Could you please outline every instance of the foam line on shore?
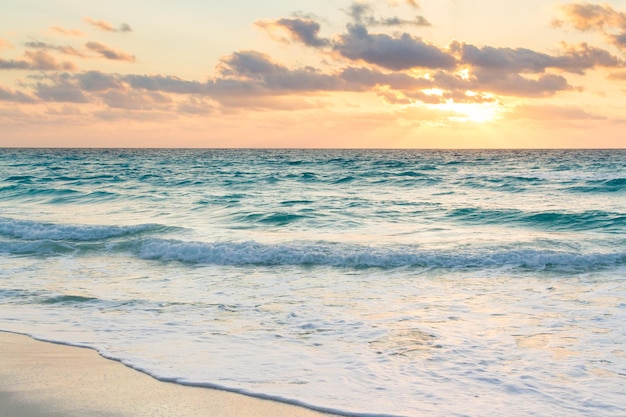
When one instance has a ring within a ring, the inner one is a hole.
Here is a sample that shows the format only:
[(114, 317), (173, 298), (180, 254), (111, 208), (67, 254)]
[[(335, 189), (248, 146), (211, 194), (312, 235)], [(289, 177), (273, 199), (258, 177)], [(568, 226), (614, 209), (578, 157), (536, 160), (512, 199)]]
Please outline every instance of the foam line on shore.
[[(90, 403), (89, 395), (84, 396), (74, 391), (81, 390), (86, 378), (86, 389), (99, 391), (109, 396), (114, 386), (131, 385), (126, 391), (130, 397), (135, 392), (134, 385), (147, 384), (160, 392), (168, 389), (177, 391), (176, 397), (195, 397), (189, 402), (195, 410), (194, 402), (204, 403), (208, 401), (212, 404), (211, 416), (232, 415), (233, 408), (240, 417), (286, 416), (299, 417), (343, 416), (350, 417), (398, 417), (393, 415), (352, 413), (318, 407), (297, 401), (243, 390), (232, 389), (214, 384), (200, 383), (196, 384), (176, 379), (159, 378), (147, 371), (130, 365), (117, 358), (105, 355), (91, 346), (67, 343), (62, 341), (39, 338), (29, 334), (0, 330), (0, 351), (2, 355), (0, 371), (0, 393), (0, 402), (8, 400), (15, 410), (22, 408), (25, 412), (16, 416), (46, 417), (56, 414), (50, 414), (51, 409), (46, 403), (52, 398), (61, 403), (53, 406), (62, 408), (64, 413), (88, 406), (88, 404), (76, 404), (76, 397), (84, 397), (80, 402)], [(94, 410), (108, 413), (113, 412), (115, 416), (132, 417), (142, 415), (119, 405), (128, 402), (143, 402), (143, 397), (138, 400), (126, 398), (110, 402), (113, 409)], [(107, 379), (107, 386), (94, 387), (87, 374), (89, 370), (95, 370), (94, 374), (102, 376), (111, 373), (124, 376), (122, 378)], [(77, 373), (82, 382), (71, 390), (74, 383), (70, 381), (65, 388), (58, 384), (51, 384), (47, 378), (71, 380)], [(169, 410), (167, 415), (173, 417), (178, 415), (188, 417), (208, 415), (206, 408), (199, 407), (201, 414), (194, 414), (194, 410), (187, 410), (182, 414), (172, 414)], [(164, 403), (171, 394), (155, 394), (153, 399), (163, 408), (171, 408), (170, 404)], [(243, 407), (250, 407), (251, 413), (241, 413), (235, 402), (241, 402)], [(50, 357), (61, 360), (56, 364), (49, 361)], [(34, 393), (39, 386), (43, 386), (43, 391)], [(61, 391), (60, 397), (50, 391)], [(110, 364), (123, 365), (114, 369)], [(101, 404), (104, 399), (100, 398), (95, 404)], [(38, 410), (44, 414), (32, 414)], [(114, 392), (122, 390), (118, 387)], [(80, 354), (81, 350), (87, 354)]]

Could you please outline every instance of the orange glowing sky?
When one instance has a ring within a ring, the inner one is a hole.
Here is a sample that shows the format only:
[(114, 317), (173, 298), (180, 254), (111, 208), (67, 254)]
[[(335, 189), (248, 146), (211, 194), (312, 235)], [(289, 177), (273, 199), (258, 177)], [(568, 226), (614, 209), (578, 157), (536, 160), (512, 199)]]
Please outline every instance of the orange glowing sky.
[(317, 2), (292, 0), (209, 2), (200, 0), (87, 2), (74, 0), (26, 0), (4, 7), (0, 20), (0, 147), (249, 147), (424, 148), (626, 148), (626, 0), (583, 2), (539, 0), (508, 2), (492, 0), (398, 0)]

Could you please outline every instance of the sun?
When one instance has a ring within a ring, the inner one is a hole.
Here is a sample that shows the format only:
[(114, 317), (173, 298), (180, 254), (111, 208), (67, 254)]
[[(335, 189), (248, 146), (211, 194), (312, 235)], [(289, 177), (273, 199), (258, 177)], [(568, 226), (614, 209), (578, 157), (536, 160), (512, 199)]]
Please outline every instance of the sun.
[(444, 98), (446, 91), (438, 88), (420, 90), (424, 95), (437, 97), (443, 101), (435, 104), (427, 104), (428, 107), (451, 114), (448, 120), (460, 122), (485, 123), (496, 120), (503, 109), (500, 104), (493, 95), (482, 93), (478, 93), (471, 91), (466, 91), (463, 98), (471, 99), (471, 101), (458, 102), (451, 98)]
[(482, 123), (490, 122), (498, 119), (499, 115), (502, 110), (500, 105), (496, 102), (480, 103), (458, 103), (450, 100), (444, 103), (434, 105), (437, 109), (453, 113), (454, 115), (450, 117), (450, 120), (461, 122)]

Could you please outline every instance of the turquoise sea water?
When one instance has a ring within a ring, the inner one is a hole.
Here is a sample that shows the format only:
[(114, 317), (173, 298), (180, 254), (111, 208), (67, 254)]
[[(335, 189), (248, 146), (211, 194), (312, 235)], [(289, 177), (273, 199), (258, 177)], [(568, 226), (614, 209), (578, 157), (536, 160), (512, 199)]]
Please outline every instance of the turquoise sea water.
[(102, 354), (166, 381), (216, 387), (357, 416), (624, 416), (626, 410), (626, 151), (422, 151), (320, 150), (91, 150), (1, 149), (0, 154), (0, 329), (29, 334), (42, 339), (95, 348)]

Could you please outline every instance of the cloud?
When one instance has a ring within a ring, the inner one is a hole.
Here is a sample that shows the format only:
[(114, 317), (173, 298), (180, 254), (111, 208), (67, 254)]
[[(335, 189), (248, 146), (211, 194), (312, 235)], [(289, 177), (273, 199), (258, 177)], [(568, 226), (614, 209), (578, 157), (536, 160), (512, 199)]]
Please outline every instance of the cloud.
[(607, 4), (573, 3), (571, 4), (560, 5), (560, 9), (563, 15), (563, 19), (558, 19), (553, 22), (554, 26), (558, 27), (565, 26), (570, 26), (577, 30), (585, 32), (593, 31), (601, 33), (613, 44), (619, 48), (626, 49), (626, 13), (617, 11)]
[(86, 35), (82, 32), (78, 30), (73, 29), (69, 29), (58, 26), (53, 26), (49, 29), (55, 32), (70, 36), (81, 37), (85, 36)]
[(626, 13), (619, 12), (615, 10), (607, 4), (576, 3), (566, 4), (559, 6), (564, 15), (564, 19), (555, 21), (556, 26), (565, 24), (569, 25), (580, 31), (592, 31), (590, 30), (602, 31), (606, 29), (617, 28), (626, 29)]
[(63, 46), (52, 45), (44, 42), (36, 41), (31, 41), (23, 44), (27, 47), (35, 49), (50, 50), (57, 51), (64, 54), (71, 55), (84, 58), (85, 54), (82, 52), (69, 45)]
[(54, 82), (51, 84), (47, 84), (39, 82), (35, 84), (35, 92), (38, 97), (45, 101), (58, 102), (86, 103), (91, 101), (76, 84), (70, 74), (63, 74), (57, 76), (51, 77)]
[(111, 89), (119, 89), (123, 88), (123, 84), (121, 80), (119, 80), (118, 76), (104, 73), (97, 71), (89, 71), (78, 74), (74, 76), (78, 80), (79, 86), (82, 90), (90, 92), (99, 91), (103, 91)]
[(108, 46), (101, 43), (95, 42), (87, 42), (85, 45), (86, 48), (98, 54), (102, 57), (111, 60), (116, 60), (130, 62), (135, 62), (136, 58), (133, 56), (121, 51), (117, 51)]
[(196, 116), (204, 116), (217, 113), (217, 109), (214, 103), (211, 102), (205, 98), (191, 96), (182, 102), (178, 104), (177, 109), (179, 113)]
[(388, 87), (394, 90), (413, 90), (421, 88), (434, 88), (433, 81), (423, 78), (416, 78), (404, 73), (385, 73), (366, 68), (349, 67), (341, 71), (339, 77), (345, 81), (347, 85), (351, 86), (353, 90), (368, 90), (374, 87)]
[(114, 27), (110, 22), (99, 20), (92, 19), (91, 17), (85, 17), (84, 19), (86, 22), (103, 31), (110, 32), (131, 32), (132, 28), (126, 23), (122, 23), (118, 28)]
[(257, 21), (256, 25), (271, 32), (275, 28), (286, 30), (291, 40), (301, 42), (306, 45), (312, 47), (321, 47), (329, 45), (329, 39), (319, 38), (320, 24), (310, 19), (296, 18), (282, 18), (274, 21), (263, 20)]
[(8, 60), (0, 59), (0, 69), (28, 70), (49, 71), (61, 70), (70, 71), (76, 70), (76, 67), (73, 63), (65, 61), (60, 63), (50, 54), (42, 50), (37, 51), (24, 51), (24, 59), (18, 60)]
[[(97, 54), (95, 57), (113, 60), (117, 60), (129, 62), (134, 62), (136, 58), (131, 55), (121, 51), (117, 51), (110, 47), (101, 43), (95, 42), (88, 42), (83, 46), (86, 50)], [(30, 41), (23, 44), (27, 47), (35, 49), (53, 51), (82, 58), (93, 58), (94, 56), (89, 56), (87, 52), (80, 50), (68, 45), (60, 46), (38, 41)]]
[(157, 109), (166, 110), (170, 107), (172, 100), (169, 96), (158, 92), (135, 90), (112, 89), (96, 95), (110, 108), (133, 110), (153, 110)]
[[(385, 18), (376, 18), (373, 14), (373, 8), (371, 4), (366, 2), (353, 2), (346, 11), (346, 12), (352, 20), (354, 24), (366, 26), (400, 26), (404, 25), (425, 26), (431, 26), (430, 22), (422, 16), (415, 16), (415, 18), (410, 20), (397, 17)], [(420, 8), (415, 1), (408, 1), (405, 3), (416, 9)]]
[(356, 61), (362, 61), (392, 70), (405, 70), (415, 68), (423, 68), (432, 69), (445, 68), (450, 69), (455, 67), (456, 63), (454, 57), (431, 44), (425, 42), (406, 33), (401, 34), (398, 38), (385, 34), (370, 34), (365, 26), (356, 24), (348, 26), (348, 33), (340, 36), (333, 48), (343, 57)]
[(621, 81), (626, 80), (626, 71), (620, 71), (618, 72), (614, 72), (610, 74), (608, 78), (612, 80), (616, 80)]
[(34, 103), (38, 101), (33, 97), (20, 91), (10, 89), (10, 88), (0, 85), (0, 101), (5, 101), (21, 103)]
[[(258, 90), (275, 94), (285, 94), (291, 92), (301, 92), (327, 90), (335, 90), (342, 81), (331, 75), (325, 74), (311, 67), (305, 67), (292, 70), (280, 64), (274, 63), (267, 55), (254, 51), (238, 51), (222, 59), (219, 69), (219, 73), (223, 76), (253, 81), (249, 85), (254, 87)], [(218, 79), (213, 82), (214, 88), (229, 80)]]
[(582, 74), (586, 70), (599, 66), (606, 67), (620, 67), (624, 65), (623, 61), (603, 49), (592, 47), (585, 43), (571, 47), (567, 47), (562, 55), (554, 56), (524, 48), (496, 48), (488, 46), (480, 48), (469, 44), (456, 42), (451, 42), (450, 49), (458, 58), (460, 63), (485, 70), (513, 73), (544, 73), (549, 67), (573, 73)]
[(553, 95), (557, 92), (562, 91), (569, 90), (573, 88), (563, 76), (551, 74), (542, 75), (538, 78), (534, 79), (524, 77), (518, 74), (507, 74), (506, 76), (489, 74), (479, 74), (472, 83), (476, 90), (489, 92), (502, 95), (533, 98), (534, 97), (544, 97)]

